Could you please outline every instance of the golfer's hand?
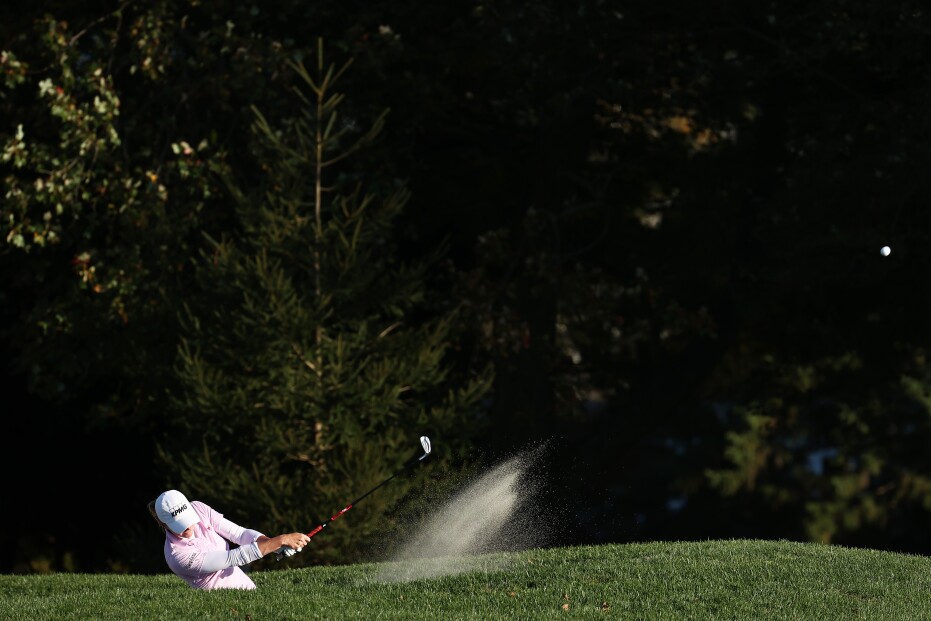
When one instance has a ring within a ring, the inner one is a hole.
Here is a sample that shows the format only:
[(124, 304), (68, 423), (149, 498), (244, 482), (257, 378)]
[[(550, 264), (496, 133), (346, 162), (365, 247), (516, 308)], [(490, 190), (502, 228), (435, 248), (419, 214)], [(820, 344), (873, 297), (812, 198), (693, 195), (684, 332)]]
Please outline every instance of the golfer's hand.
[(277, 538), (281, 546), (275, 551), (277, 560), (289, 557), (302, 550), (304, 546), (308, 543), (310, 539), (306, 534), (300, 533), (291, 533), (282, 535)]
[(276, 556), (276, 560), (280, 561), (284, 558), (289, 558), (301, 550), (299, 549), (294, 549), (283, 546), (275, 552)]
[(288, 548), (299, 552), (311, 539), (305, 534), (296, 532), (297, 533), (290, 533), (282, 535), (279, 538), (282, 548)]

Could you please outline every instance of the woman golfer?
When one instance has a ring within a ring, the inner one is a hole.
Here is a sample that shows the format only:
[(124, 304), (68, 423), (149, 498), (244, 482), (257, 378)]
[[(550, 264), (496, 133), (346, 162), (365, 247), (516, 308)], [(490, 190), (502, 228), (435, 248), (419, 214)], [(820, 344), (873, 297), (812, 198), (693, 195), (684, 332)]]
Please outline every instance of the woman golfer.
[[(280, 552), (290, 556), (304, 547), (310, 540), (304, 533), (289, 533), (270, 538), (257, 531), (240, 527), (200, 501), (191, 502), (178, 490), (167, 490), (147, 506), (151, 514), (166, 532), (164, 552), (168, 567), (192, 587), (199, 589), (255, 589), (255, 583), (239, 568), (272, 552)], [(231, 550), (229, 541), (240, 546)]]

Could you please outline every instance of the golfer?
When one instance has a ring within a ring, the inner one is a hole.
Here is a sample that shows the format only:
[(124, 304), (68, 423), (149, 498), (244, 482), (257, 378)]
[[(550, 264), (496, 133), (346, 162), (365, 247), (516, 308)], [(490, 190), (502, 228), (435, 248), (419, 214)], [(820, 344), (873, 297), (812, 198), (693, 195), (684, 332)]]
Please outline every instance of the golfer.
[[(309, 542), (309, 537), (302, 533), (289, 533), (270, 538), (257, 531), (240, 527), (199, 500), (191, 502), (178, 490), (168, 490), (159, 495), (157, 499), (148, 504), (149, 512), (166, 532), (164, 552), (169, 569), (194, 588), (207, 590), (218, 589), (256, 589), (255, 584), (240, 567), (276, 551), (291, 556)], [(230, 542), (239, 546), (230, 550)]]

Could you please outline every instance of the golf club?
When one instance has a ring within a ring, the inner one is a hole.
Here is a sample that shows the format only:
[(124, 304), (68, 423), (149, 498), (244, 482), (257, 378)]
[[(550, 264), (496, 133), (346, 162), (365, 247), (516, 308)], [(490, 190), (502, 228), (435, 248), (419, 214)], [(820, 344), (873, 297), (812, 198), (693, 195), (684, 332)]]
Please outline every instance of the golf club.
[[(354, 507), (354, 506), (393, 479), (399, 474), (405, 470), (419, 463), (429, 456), (432, 449), (430, 439), (426, 436), (420, 436), (420, 443), (423, 450), (423, 454), (417, 453), (403, 464), (398, 470), (389, 477), (349, 504), (327, 520), (319, 524), (306, 534), (309, 538), (313, 538), (317, 534), (323, 530), (332, 522)], [(284, 554), (289, 556), (300, 550), (283, 549), (276, 553), (279, 561)]]

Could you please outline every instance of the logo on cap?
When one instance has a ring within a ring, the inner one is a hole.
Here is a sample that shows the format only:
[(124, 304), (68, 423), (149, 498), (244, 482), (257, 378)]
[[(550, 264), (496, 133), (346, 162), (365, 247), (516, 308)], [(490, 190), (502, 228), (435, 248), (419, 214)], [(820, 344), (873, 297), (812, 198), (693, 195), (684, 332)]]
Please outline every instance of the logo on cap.
[(184, 511), (188, 508), (188, 504), (183, 504), (182, 506), (172, 511), (171, 514), (172, 517), (176, 517), (176, 516)]

